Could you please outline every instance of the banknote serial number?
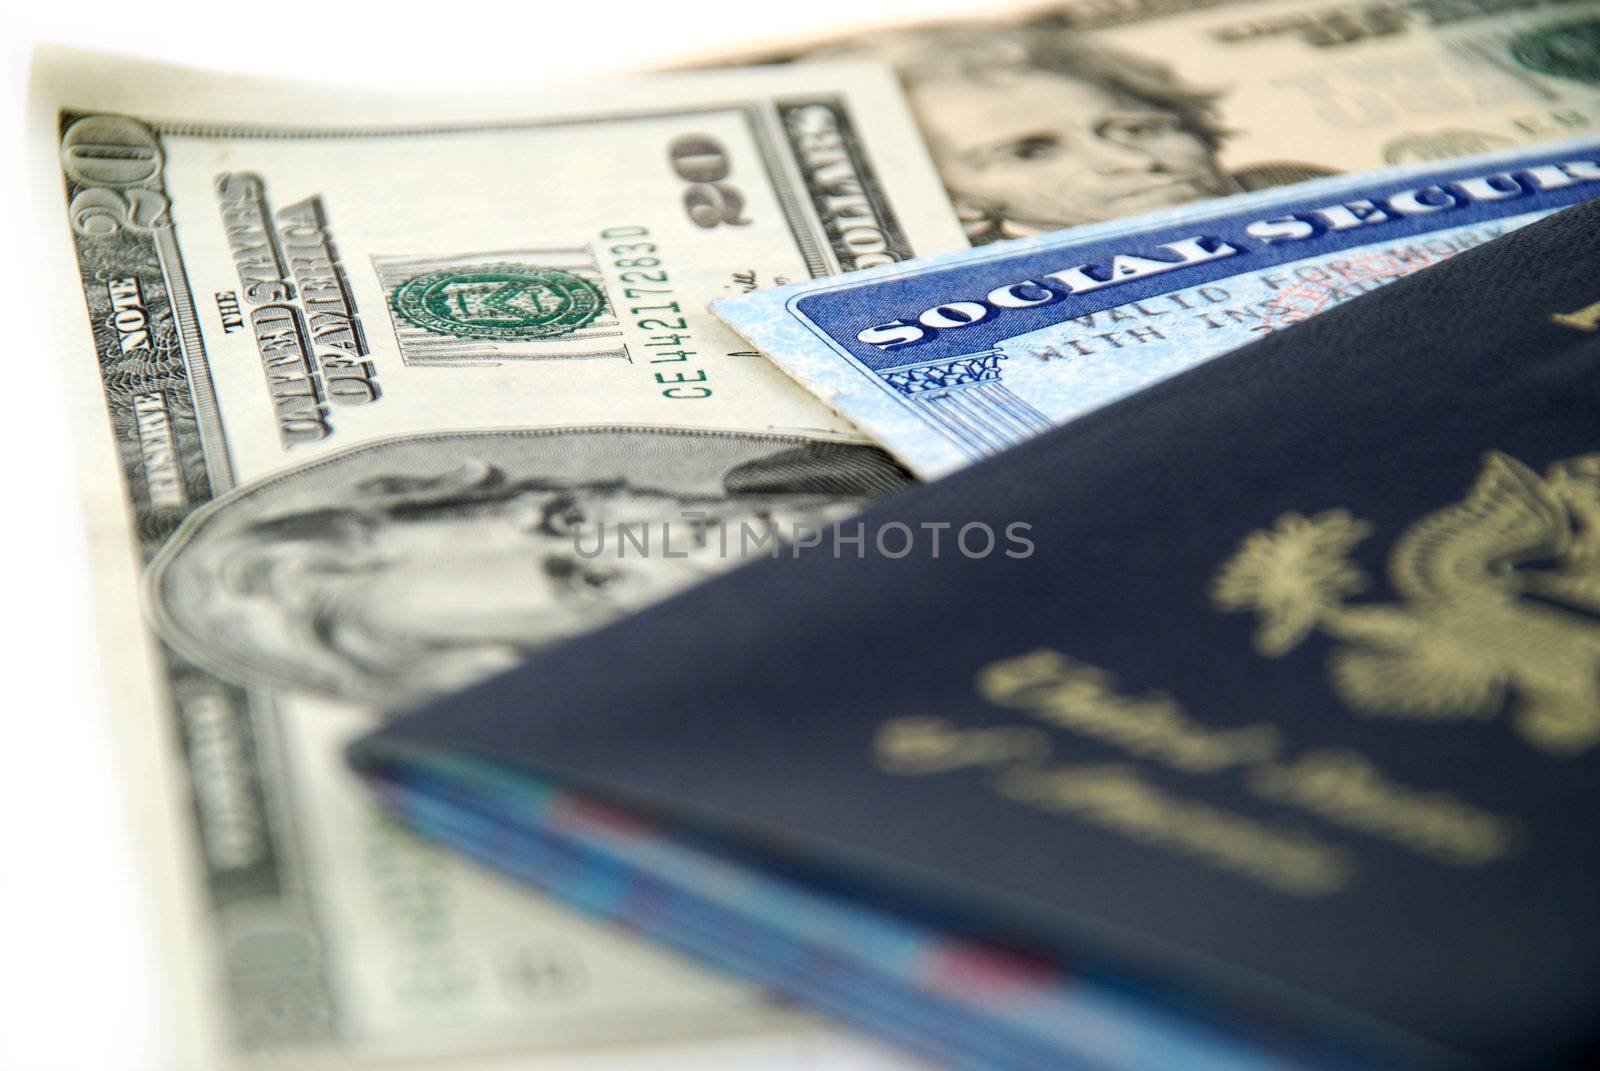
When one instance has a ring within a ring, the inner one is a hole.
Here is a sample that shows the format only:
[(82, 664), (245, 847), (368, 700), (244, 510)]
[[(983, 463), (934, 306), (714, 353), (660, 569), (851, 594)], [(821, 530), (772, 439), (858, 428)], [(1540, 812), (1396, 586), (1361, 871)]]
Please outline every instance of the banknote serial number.
[(610, 266), (616, 271), (626, 312), (634, 327), (645, 333), (648, 365), (678, 366), (651, 370), (663, 396), (679, 401), (712, 397), (706, 369), (694, 367), (691, 359), (701, 356), (693, 347), (695, 341), (671, 280), (649, 229), (642, 226), (619, 226), (601, 231), (601, 239), (611, 243), (607, 248)]

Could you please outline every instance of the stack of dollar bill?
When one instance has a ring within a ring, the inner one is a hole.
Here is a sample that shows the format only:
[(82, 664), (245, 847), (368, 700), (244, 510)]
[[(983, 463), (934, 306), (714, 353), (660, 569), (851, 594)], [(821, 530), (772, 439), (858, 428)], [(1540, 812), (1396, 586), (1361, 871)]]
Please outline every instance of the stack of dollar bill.
[[(703, 1043), (706, 1069), (740, 1036), (766, 1071), (908, 1066), (837, 1040), (826, 1018), (582, 915), (414, 835), (347, 768), (344, 749), (391, 715), (461, 689), (829, 526), (921, 480), (933, 480), (1600, 193), (1600, 7), (1588, 0), (1307, 2), (1292, 0), (1069, 1), (1000, 18), (879, 28), (729, 58), (725, 65), (480, 99), (388, 100), (46, 49), (35, 60), (32, 123), (41, 211), (52, 223), (61, 361), (75, 411), (115, 710), (166, 929), (181, 1067), (450, 1067), (517, 1053), (528, 1067), (626, 1043)], [(655, 553), (609, 554), (603, 541), (653, 539)]]

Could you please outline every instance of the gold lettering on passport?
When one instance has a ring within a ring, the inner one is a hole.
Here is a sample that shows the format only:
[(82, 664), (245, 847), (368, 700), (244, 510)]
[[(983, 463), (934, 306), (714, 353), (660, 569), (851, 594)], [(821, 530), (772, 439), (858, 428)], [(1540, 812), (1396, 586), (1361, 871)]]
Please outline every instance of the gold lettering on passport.
[(1046, 733), (1029, 727), (959, 728), (945, 719), (932, 717), (905, 717), (891, 720), (881, 725), (875, 737), (875, 757), (880, 768), (889, 773), (905, 775), (941, 773), (969, 767), (989, 767), (1005, 763), (1042, 761), (1050, 755), (1051, 743)]
[(1327, 659), (1332, 682), (1347, 704), (1359, 714), (1441, 722), (1493, 718), (1507, 708), (1516, 731), (1532, 746), (1559, 757), (1581, 754), (1600, 742), (1600, 579), (1600, 453), (1552, 463), (1542, 476), (1506, 453), (1490, 452), (1463, 500), (1423, 516), (1398, 535), (1387, 558), (1389, 580), (1400, 602), (1349, 604), (1346, 599), (1367, 589), (1368, 579), (1347, 555), (1372, 527), (1341, 509), (1315, 515), (1283, 514), (1271, 529), (1251, 532), (1215, 577), (1211, 593), (1218, 609), (1257, 613), (1256, 650), (1266, 657), (1281, 657), (1317, 631), (1339, 642)]
[[(1236, 728), (1207, 727), (1167, 693), (1121, 694), (1111, 673), (1049, 648), (981, 666), (974, 685), (981, 698), (996, 706), (1020, 709), (1048, 726), (1121, 751), (1136, 762), (1051, 764), (1052, 734), (1027, 724), (962, 727), (942, 717), (902, 716), (880, 723), (872, 741), (877, 768), (891, 775), (920, 776), (975, 769), (986, 771), (991, 789), (1002, 797), (1049, 813), (1064, 814), (1151, 848), (1169, 851), (1290, 895), (1312, 897), (1334, 894), (1352, 882), (1359, 865), (1355, 853), (1277, 817), (1258, 817), (1170, 791), (1153, 781), (1139, 762), (1194, 777), (1214, 778), (1236, 770), (1245, 791), (1266, 802), (1317, 819), (1347, 833), (1379, 839), (1443, 864), (1467, 867), (1491, 864), (1520, 848), (1523, 825), (1449, 793), (1405, 785), (1354, 749), (1317, 748), (1289, 758), (1280, 729), (1264, 721)], [(1330, 514), (1291, 525), (1309, 542), (1341, 548), (1364, 526), (1345, 515)], [(1324, 559), (1316, 567), (1335, 591), (1349, 588), (1353, 568)], [(1310, 632), (1310, 624), (1272, 622), (1278, 637)]]
[(1101, 764), (1093, 765), (1061, 765), (1049, 768), (1013, 767), (997, 775), (996, 788), (1004, 796), (1049, 811), (1067, 813), (1089, 823), (1111, 829), (1139, 843), (1195, 857), (1207, 865), (1230, 872), (1291, 895), (1310, 897), (1330, 895), (1347, 884), (1355, 867), (1348, 853), (1305, 832), (1285, 828), (1167, 791), (1149, 781), (1131, 764)]
[(1511, 854), (1521, 827), (1516, 820), (1495, 814), (1444, 791), (1420, 791), (1392, 780), (1363, 755), (1346, 749), (1316, 749), (1287, 765), (1265, 764), (1249, 772), (1246, 783), (1258, 796), (1315, 813), (1331, 823), (1390, 841), (1450, 865), (1479, 867)]
[(1593, 332), (1600, 329), (1600, 300), (1569, 313), (1552, 313), (1549, 319), (1558, 324), (1587, 332)]
[(1186, 773), (1206, 774), (1275, 757), (1281, 750), (1281, 736), (1276, 727), (1263, 723), (1221, 730), (1197, 723), (1173, 697), (1158, 691), (1136, 696), (1118, 693), (1113, 674), (1049, 649), (990, 664), (978, 673), (977, 692), (993, 705), (1025, 710), (1044, 723), (1107, 743), (1137, 757), (1152, 760)]

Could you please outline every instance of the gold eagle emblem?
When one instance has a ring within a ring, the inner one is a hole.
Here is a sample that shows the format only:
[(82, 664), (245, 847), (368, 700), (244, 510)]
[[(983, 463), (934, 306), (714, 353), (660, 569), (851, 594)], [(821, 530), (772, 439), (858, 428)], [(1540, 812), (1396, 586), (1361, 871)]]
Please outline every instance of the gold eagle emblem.
[(1386, 560), (1390, 585), (1403, 602), (1350, 604), (1346, 600), (1368, 589), (1369, 579), (1348, 555), (1372, 527), (1341, 508), (1313, 515), (1285, 512), (1270, 529), (1251, 532), (1215, 577), (1210, 594), (1217, 608), (1227, 611), (1253, 611), (1260, 617), (1253, 644), (1266, 658), (1284, 656), (1317, 630), (1340, 642), (1327, 659), (1331, 682), (1349, 705), (1360, 714), (1441, 721), (1492, 718), (1505, 711), (1527, 742), (1550, 753), (1576, 756), (1600, 742), (1600, 453), (1552, 463), (1542, 476), (1507, 454), (1490, 451), (1464, 499), (1426, 515), (1401, 532)]

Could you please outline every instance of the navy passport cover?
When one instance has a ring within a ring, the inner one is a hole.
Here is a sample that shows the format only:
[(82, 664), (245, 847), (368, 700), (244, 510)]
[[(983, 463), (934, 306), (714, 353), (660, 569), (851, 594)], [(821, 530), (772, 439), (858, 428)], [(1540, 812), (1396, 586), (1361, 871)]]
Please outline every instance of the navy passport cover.
[[(353, 752), (369, 773), (420, 747), (476, 755), (652, 812), (732, 848), (846, 877), (880, 902), (918, 908), (999, 943), (1245, 1003), (1294, 1024), (1377, 1023), (1391, 1055), (1494, 1068), (1574, 1064), (1593, 1054), (1600, 1031), (1600, 323), (1600, 202), (1589, 202), (1359, 299), (864, 514), (867, 552), (822, 546), (744, 568), (388, 726)], [(967, 558), (950, 537), (966, 523), (1031, 524), (1032, 556)], [(940, 557), (875, 553), (872, 533), (893, 522), (950, 522)]]

